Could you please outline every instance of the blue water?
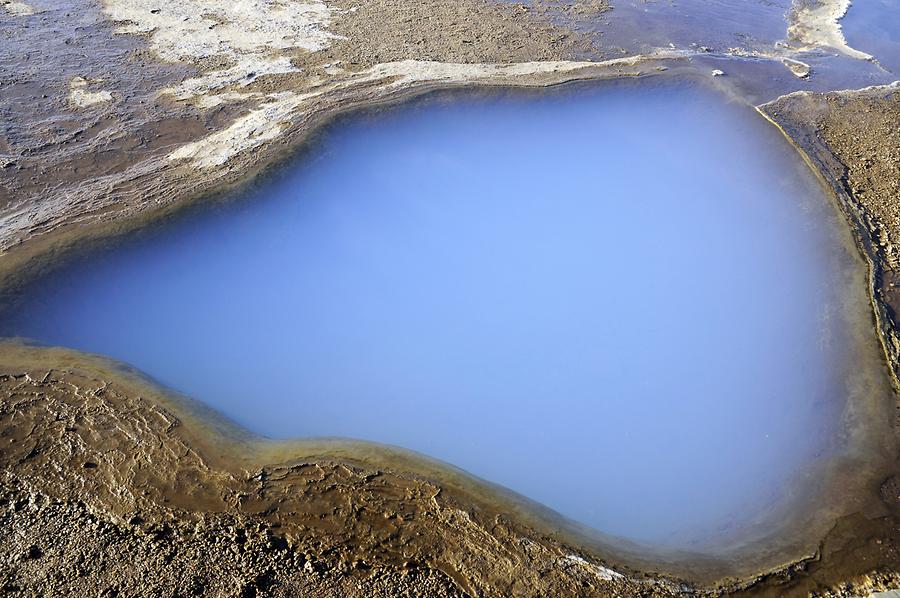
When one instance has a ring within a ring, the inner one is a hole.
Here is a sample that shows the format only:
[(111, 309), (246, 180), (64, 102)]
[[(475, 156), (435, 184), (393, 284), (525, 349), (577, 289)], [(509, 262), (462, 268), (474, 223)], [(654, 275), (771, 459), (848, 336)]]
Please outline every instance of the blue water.
[(879, 63), (893, 75), (895, 80), (900, 77), (900, 4), (895, 0), (854, 0), (846, 15), (840, 21), (846, 40), (850, 46), (874, 56)]
[[(791, 9), (793, 0), (673, 0), (656, 2), (644, 0), (618, 0), (612, 10), (601, 14), (600, 20), (609, 21), (609, 26), (599, 26), (605, 46), (618, 45), (625, 47), (637, 46), (640, 51), (651, 51), (656, 48), (665, 48), (672, 44), (680, 48), (695, 48), (702, 45), (717, 53), (736, 46), (752, 49), (764, 49), (783, 39), (787, 25), (786, 18)], [(588, 29), (591, 23), (582, 23)], [(575, 19), (584, 20), (579, 14)]]
[(529, 94), (443, 95), (379, 113), (349, 118), (330, 128), (311, 151), (229, 203), (208, 207), (73, 262), (37, 282), (0, 331), (126, 360), (164, 384), (210, 404), (254, 432), (274, 437), (342, 436), (398, 445), (436, 457), (544, 503), (570, 518), (609, 533), (675, 546), (704, 547), (715, 537), (783, 504), (815, 461), (831, 452), (852, 372), (844, 371), (849, 346), (843, 296), (848, 271), (858, 267), (841, 242), (837, 220), (816, 181), (777, 132), (752, 111), (708, 89), (670, 83), (609, 85)]

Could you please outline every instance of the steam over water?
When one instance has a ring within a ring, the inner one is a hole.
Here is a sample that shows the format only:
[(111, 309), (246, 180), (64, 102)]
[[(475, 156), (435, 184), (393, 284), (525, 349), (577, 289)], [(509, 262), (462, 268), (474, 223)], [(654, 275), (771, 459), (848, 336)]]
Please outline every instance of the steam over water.
[(704, 549), (718, 537), (783, 504), (818, 461), (836, 450), (840, 418), (854, 373), (844, 366), (851, 348), (844, 298), (847, 275), (859, 266), (842, 243), (839, 224), (823, 192), (779, 133), (751, 110), (712, 91), (675, 83), (579, 88), (540, 94), (446, 95), (335, 124), (311, 152), (244, 193), (246, 200), (193, 211), (175, 221), (69, 264), (34, 284), (22, 306), (2, 324), (3, 332), (102, 354), (128, 362), (168, 386), (204, 401), (255, 432), (273, 437), (340, 436), (394, 444), (437, 457), (523, 494), (593, 528), (643, 541)]

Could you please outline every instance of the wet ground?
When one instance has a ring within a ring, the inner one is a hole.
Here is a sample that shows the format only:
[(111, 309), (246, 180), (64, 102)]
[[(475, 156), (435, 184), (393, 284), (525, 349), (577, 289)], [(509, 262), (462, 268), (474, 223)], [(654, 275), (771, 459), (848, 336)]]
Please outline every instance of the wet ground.
[[(159, 100), (157, 91), (193, 71), (182, 65), (164, 65), (147, 54), (143, 39), (114, 34), (114, 25), (104, 18), (96, 3), (46, 0), (34, 3), (34, 14), (12, 17), (5, 13), (0, 20), (0, 61), (7, 66), (0, 74), (0, 173), (0, 209), (7, 213), (25, 202), (41, 203), (41, 197), (84, 177), (101, 178), (134, 166), (137, 154), (143, 159), (203, 130), (202, 124), (176, 117), (176, 112)], [(75, 90), (90, 93), (109, 93), (98, 101), (85, 103)]]

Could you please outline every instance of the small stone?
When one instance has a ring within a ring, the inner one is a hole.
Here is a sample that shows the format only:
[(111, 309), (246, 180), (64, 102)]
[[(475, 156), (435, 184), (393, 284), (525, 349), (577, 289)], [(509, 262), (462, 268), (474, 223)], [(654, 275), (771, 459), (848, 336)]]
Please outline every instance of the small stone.
[(44, 555), (42, 551), (37, 545), (33, 545), (28, 548), (24, 557), (29, 560), (35, 560), (40, 558)]

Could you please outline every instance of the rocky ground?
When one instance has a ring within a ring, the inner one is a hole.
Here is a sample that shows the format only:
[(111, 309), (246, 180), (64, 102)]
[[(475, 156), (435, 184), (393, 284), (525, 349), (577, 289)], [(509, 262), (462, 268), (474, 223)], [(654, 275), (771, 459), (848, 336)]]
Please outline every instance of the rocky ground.
[[(249, 440), (209, 443), (220, 436), (205, 429), (188, 414), (135, 381), (110, 382), (111, 374), (100, 362), (64, 352), (6, 347), (6, 362), (19, 361), (0, 375), (0, 466), (3, 472), (0, 494), (4, 536), (0, 544), (1, 582), (5, 593), (33, 595), (254, 595), (261, 591), (268, 595), (672, 595), (678, 584), (629, 571), (617, 572), (514, 520), (449, 482), (441, 486), (397, 467), (388, 469), (331, 454), (324, 449), (290, 449), (285, 459)], [(69, 365), (35, 375), (35, 365), (51, 360)]]
[(147, 525), (136, 518), (121, 526), (93, 513), (82, 501), (65, 502), (17, 483), (0, 485), (0, 515), (5, 532), (11, 536), (4, 544), (1, 555), (3, 566), (2, 588), (4, 595), (39, 596), (287, 596), (463, 596), (448, 577), (432, 568), (380, 569), (363, 572), (343, 572), (306, 556), (275, 536), (264, 526), (232, 517), (208, 517), (198, 526), (181, 520)]

